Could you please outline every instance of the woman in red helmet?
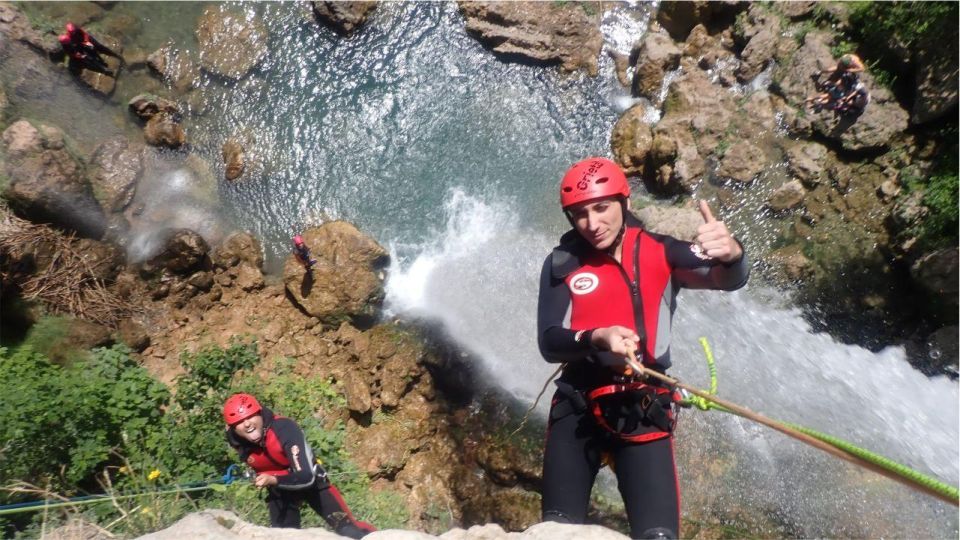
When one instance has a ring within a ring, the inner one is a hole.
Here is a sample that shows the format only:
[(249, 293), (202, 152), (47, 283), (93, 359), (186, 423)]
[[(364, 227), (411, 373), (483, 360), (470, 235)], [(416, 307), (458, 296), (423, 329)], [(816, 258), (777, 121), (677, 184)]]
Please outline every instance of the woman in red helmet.
[(276, 415), (269, 409), (261, 406), (252, 395), (240, 393), (227, 398), (223, 408), (227, 441), (239, 454), (241, 459), (257, 473), (254, 481), (255, 487), (268, 489), (266, 500), (272, 527), (300, 528), (300, 508), (303, 502), (308, 503), (338, 534), (352, 538), (361, 538), (376, 529), (369, 524), (355, 519), (337, 488), (330, 483), (325, 472), (316, 461), (300, 427), (293, 420)]
[(723, 223), (714, 219), (706, 202), (699, 205), (704, 220), (694, 244), (646, 231), (630, 210), (630, 189), (623, 171), (606, 158), (589, 158), (572, 165), (561, 182), (561, 206), (573, 228), (562, 236), (559, 244), (546, 259), (541, 275), (538, 305), (538, 345), (546, 361), (565, 364), (551, 405), (543, 466), (542, 519), (581, 524), (586, 516), (591, 488), (603, 461), (612, 462), (624, 501), (633, 538), (677, 538), (679, 533), (679, 494), (673, 453), (674, 391), (651, 380), (638, 380), (624, 365), (629, 350), (648, 368), (663, 372), (670, 366), (669, 351), (671, 321), (679, 288), (734, 290), (745, 285), (750, 271), (741, 244), (733, 238)]

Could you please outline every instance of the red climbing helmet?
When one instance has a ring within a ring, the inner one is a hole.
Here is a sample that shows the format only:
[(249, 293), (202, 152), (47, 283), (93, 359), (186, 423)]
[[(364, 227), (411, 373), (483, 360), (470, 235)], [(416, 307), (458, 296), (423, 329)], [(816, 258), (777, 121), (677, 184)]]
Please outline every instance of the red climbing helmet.
[(228, 398), (224, 404), (223, 409), (223, 416), (226, 423), (231, 426), (236, 424), (259, 413), (262, 409), (258, 401), (253, 396), (243, 393), (238, 393)]
[(591, 157), (578, 162), (568, 169), (561, 182), (560, 191), (560, 200), (562, 208), (566, 209), (573, 205), (590, 200), (612, 196), (620, 196), (627, 198), (630, 194), (630, 188), (625, 175), (618, 165), (609, 159), (598, 157)]
[(295, 235), (293, 238), (293, 244), (298, 247), (304, 244), (302, 237), (299, 235)]

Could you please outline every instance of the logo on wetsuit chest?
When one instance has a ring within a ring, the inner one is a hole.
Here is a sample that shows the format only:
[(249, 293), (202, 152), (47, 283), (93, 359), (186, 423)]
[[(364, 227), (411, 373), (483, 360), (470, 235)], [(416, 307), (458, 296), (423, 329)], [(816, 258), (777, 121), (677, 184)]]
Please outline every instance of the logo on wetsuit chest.
[(599, 284), (599, 279), (594, 273), (584, 272), (572, 276), (569, 282), (569, 287), (572, 294), (581, 295), (587, 294), (595, 290)]

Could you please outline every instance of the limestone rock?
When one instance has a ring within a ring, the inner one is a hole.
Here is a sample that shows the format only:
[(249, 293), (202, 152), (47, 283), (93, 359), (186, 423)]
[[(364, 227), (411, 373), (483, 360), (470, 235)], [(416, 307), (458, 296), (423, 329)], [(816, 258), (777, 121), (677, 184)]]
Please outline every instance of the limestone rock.
[(354, 370), (346, 370), (342, 381), (348, 409), (354, 412), (362, 414), (368, 412), (371, 408), (372, 403), (370, 389), (363, 377)]
[(787, 182), (772, 193), (768, 199), (768, 204), (773, 210), (780, 211), (795, 207), (802, 203), (805, 193), (803, 186), (799, 180), (794, 179)]
[(635, 54), (637, 59), (632, 90), (634, 95), (648, 98), (654, 105), (659, 105), (660, 100), (659, 96), (665, 73), (678, 67), (681, 55), (681, 51), (666, 32), (648, 31), (636, 48)]
[(237, 277), (234, 283), (246, 292), (250, 292), (254, 290), (262, 289), (265, 285), (263, 275), (259, 267), (255, 267), (245, 262), (241, 262), (237, 268)]
[(690, 1), (675, 1), (667, 0), (660, 3), (656, 18), (657, 22), (677, 41), (684, 41), (694, 27), (699, 24), (708, 25), (713, 14), (715, 5), (720, 2), (710, 2), (702, 0)]
[(258, 269), (262, 268), (264, 260), (263, 251), (259, 240), (248, 231), (230, 233), (212, 252), (212, 264), (222, 268), (232, 267), (244, 262)]
[(693, 208), (680, 208), (668, 206), (648, 205), (634, 212), (643, 224), (645, 229), (658, 234), (668, 235), (681, 240), (692, 241), (697, 237), (697, 228), (704, 223), (702, 216), (698, 210)]
[(717, 175), (742, 183), (748, 183), (754, 180), (767, 165), (766, 157), (761, 149), (746, 140), (741, 140), (733, 144), (726, 152), (721, 160)]
[(958, 286), (957, 274), (960, 269), (960, 250), (954, 247), (939, 250), (922, 256), (911, 266), (910, 275), (918, 286), (933, 295), (951, 299), (951, 303), (957, 304)]
[(792, 145), (786, 150), (789, 172), (805, 184), (811, 187), (818, 184), (825, 178), (824, 164), (827, 158), (827, 149), (821, 144), (811, 142)]
[(9, 181), (3, 195), (16, 213), (27, 219), (37, 222), (49, 222), (92, 238), (100, 238), (104, 232), (106, 221), (103, 211), (95, 198), (89, 181), (84, 174), (82, 162), (70, 151), (72, 146), (59, 128), (41, 124), (37, 127), (23, 119), (7, 128), (3, 134), (3, 146), (5, 151), (4, 172)]
[(336, 324), (349, 319), (368, 320), (373, 316), (383, 299), (383, 272), (388, 261), (388, 253), (372, 239), (364, 235), (351, 224), (343, 221), (335, 221), (307, 230), (301, 235), (317, 262), (308, 272), (292, 255), (286, 261), (284, 269), (284, 284), (295, 302), (308, 313), (327, 323)]
[(597, 15), (589, 15), (584, 8), (576, 3), (536, 2), (484, 2), (464, 1), (459, 4), (466, 21), (466, 30), (485, 45), (506, 58), (519, 57), (535, 62), (549, 65), (558, 64), (565, 71), (584, 69), (593, 77), (598, 73), (598, 61), (603, 39), (600, 29), (600, 21)]
[(123, 212), (132, 201), (143, 170), (143, 145), (131, 142), (125, 137), (119, 136), (110, 139), (99, 145), (92, 155), (89, 178), (104, 210), (111, 213)]
[(200, 63), (202, 68), (215, 74), (232, 79), (241, 79), (260, 63), (266, 54), (268, 35), (260, 20), (249, 20), (241, 13), (237, 13), (223, 6), (214, 6), (207, 9), (199, 20), (196, 33), (200, 49)]
[(611, 145), (614, 159), (623, 169), (628, 176), (643, 176), (647, 166), (648, 157), (653, 141), (653, 136), (650, 126), (644, 121), (645, 107), (641, 104), (637, 104), (629, 109), (619, 118), (614, 126), (611, 136)]
[(343, 35), (348, 35), (364, 24), (378, 4), (378, 1), (315, 1), (311, 2), (313, 9), (314, 16), (320, 21), (332, 28), (337, 32)]

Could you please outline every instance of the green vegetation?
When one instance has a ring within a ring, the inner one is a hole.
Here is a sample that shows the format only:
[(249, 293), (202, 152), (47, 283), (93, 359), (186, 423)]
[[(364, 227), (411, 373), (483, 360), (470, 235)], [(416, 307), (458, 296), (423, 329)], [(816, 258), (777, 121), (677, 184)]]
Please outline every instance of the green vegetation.
[(923, 195), (922, 202), (929, 212), (924, 219), (913, 226), (909, 232), (916, 235), (921, 249), (928, 250), (958, 245), (958, 223), (960, 223), (960, 211), (957, 198), (960, 191), (960, 183), (958, 179), (958, 157), (957, 130), (955, 125), (944, 134), (944, 139), (954, 141), (945, 152), (941, 152), (941, 159), (930, 178), (911, 177), (906, 181), (907, 192), (921, 191)]
[[(176, 380), (173, 393), (149, 375), (124, 346), (96, 349), (87, 357), (63, 366), (55, 364), (27, 343), (14, 352), (0, 347), (0, 438), (5, 444), (0, 452), (0, 505), (42, 499), (44, 492), (70, 496), (107, 492), (116, 498), (112, 503), (86, 505), (69, 510), (125, 538), (166, 527), (187, 513), (208, 507), (229, 509), (250, 522), (265, 524), (269, 521), (260, 494), (243, 480), (207, 491), (182, 492), (190, 483), (216, 481), (237, 457), (224, 442), (220, 409), (225, 398), (236, 391), (255, 392), (266, 405), (299, 422), (309, 442), (357, 514), (384, 527), (400, 527), (407, 519), (400, 495), (386, 491), (371, 494), (369, 478), (352, 463), (344, 444), (346, 429), (339, 417), (345, 401), (335, 387), (321, 376), (306, 377), (292, 373), (290, 362), (282, 362), (268, 380), (260, 380), (249, 373), (259, 361), (255, 343), (236, 340), (228, 348), (210, 347), (180, 357), (186, 372)], [(14, 514), (0, 519), (4, 536), (21, 535), (36, 536), (42, 526), (56, 526), (65, 515), (52, 511)], [(323, 521), (311, 511), (304, 511), (304, 526), (320, 526)]]

